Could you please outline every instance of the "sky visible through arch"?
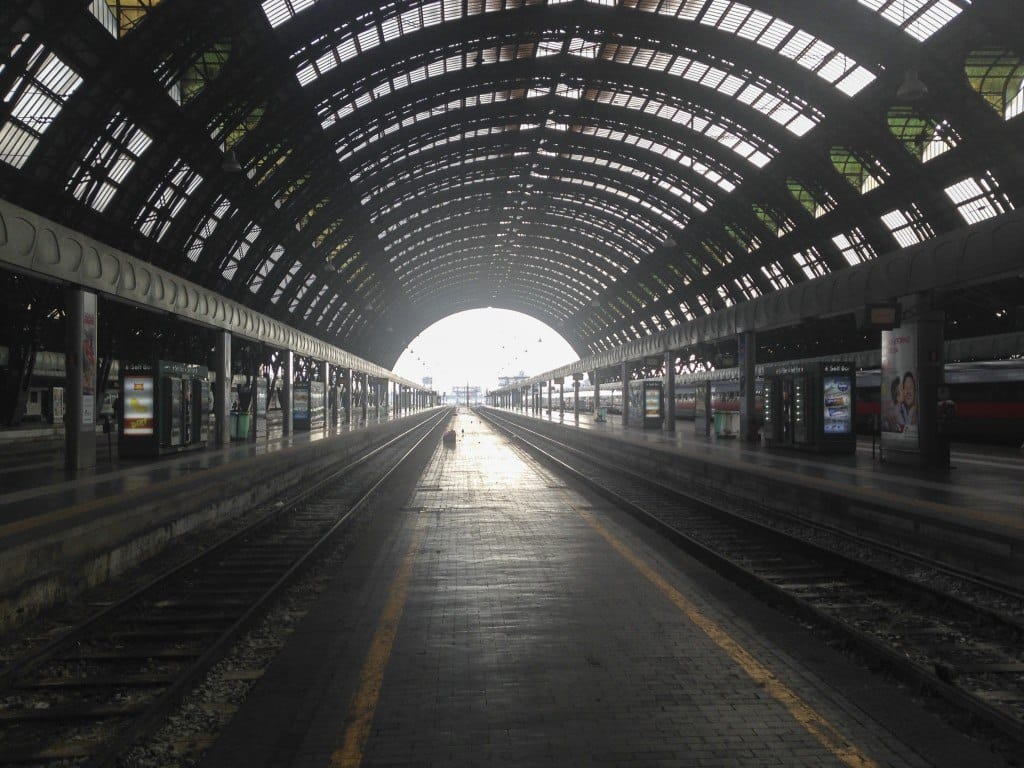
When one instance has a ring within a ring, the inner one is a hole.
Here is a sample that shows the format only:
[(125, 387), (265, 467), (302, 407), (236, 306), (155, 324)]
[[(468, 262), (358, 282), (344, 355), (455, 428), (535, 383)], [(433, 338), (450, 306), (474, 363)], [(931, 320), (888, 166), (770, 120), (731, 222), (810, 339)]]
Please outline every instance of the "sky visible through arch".
[(395, 365), (394, 373), (419, 383), (424, 377), (432, 377), (434, 390), (452, 395), (454, 387), (479, 386), (483, 391), (498, 388), (500, 376), (512, 376), (521, 373), (532, 376), (577, 360), (577, 356), (568, 343), (551, 327), (527, 315), (509, 310), (489, 308), (464, 311), (448, 316), (428, 328), (408, 344)]

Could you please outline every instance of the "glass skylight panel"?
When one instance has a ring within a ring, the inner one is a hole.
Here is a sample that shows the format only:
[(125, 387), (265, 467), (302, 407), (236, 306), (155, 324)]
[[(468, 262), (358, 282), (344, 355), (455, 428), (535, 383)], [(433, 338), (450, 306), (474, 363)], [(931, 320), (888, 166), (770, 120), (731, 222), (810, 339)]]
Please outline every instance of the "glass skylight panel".
[(203, 180), (201, 176), (193, 171), (184, 161), (179, 159), (170, 172), (170, 177), (157, 186), (144, 205), (136, 218), (135, 225), (142, 234), (158, 241), (162, 239), (173, 220), (194, 191)]
[(271, 298), (272, 303), (276, 304), (283, 295), (295, 276), (302, 267), (301, 262), (295, 261), (281, 280), (280, 284), (276, 286)]
[(959, 135), (945, 119), (935, 127), (933, 134), (923, 150), (922, 162), (927, 162), (941, 155), (958, 145), (960, 139)]
[(24, 73), (16, 79), (3, 98), (3, 103), (11, 104), (9, 118), (0, 128), (0, 160), (17, 168), (22, 168), (38, 144), (41, 137), (56, 119), (67, 102), (82, 83), (82, 78), (55, 55), (47, 53), (40, 45), (29, 59)]
[(297, 290), (295, 295), (289, 305), (289, 312), (294, 314), (300, 303), (307, 292), (317, 279), (317, 274), (311, 271)]
[(817, 248), (812, 246), (805, 250), (793, 254), (793, 258), (796, 263), (802, 270), (808, 279), (814, 279), (829, 274), (830, 270), (827, 264), (823, 261)]
[(990, 171), (986, 171), (981, 177), (969, 177), (945, 188), (946, 195), (956, 206), (963, 219), (969, 224), (977, 223), (1014, 209), (1010, 200), (999, 188), (998, 183)]
[(849, 96), (854, 95), (875, 79), (874, 75), (860, 65), (852, 58), (825, 42), (802, 30), (795, 29), (791, 24), (744, 4), (725, 0), (666, 0), (660, 3), (643, 3), (636, 7), (639, 12), (654, 12), (716, 28), (777, 52), (816, 74)]
[(98, 138), (73, 173), (67, 187), (77, 199), (89, 205), (102, 213), (119, 189), (121, 183), (128, 175), (141, 155), (152, 144), (152, 139), (122, 115), (116, 113), (106, 127), (106, 133)]
[(272, 28), (276, 28), (307, 8), (311, 7), (318, 0), (263, 0), (262, 9)]
[(227, 280), (232, 280), (237, 269), (238, 264), (243, 260), (258, 237), (261, 231), (260, 227), (254, 223), (250, 223), (246, 231), (239, 239), (223, 263), (221, 269), (222, 274)]
[(780, 262), (776, 261), (761, 267), (762, 272), (772, 285), (775, 290), (780, 290), (794, 284), (785, 271)]
[(860, 228), (855, 228), (848, 232), (838, 234), (832, 237), (833, 242), (851, 266), (866, 262), (876, 258), (877, 254), (875, 250), (867, 240)]
[(858, 0), (861, 4), (880, 14), (885, 20), (897, 26), (910, 36), (920, 41), (926, 40), (954, 20), (970, 4), (972, 0), (889, 0)]
[(269, 255), (262, 261), (251, 277), (249, 283), (249, 288), (252, 293), (256, 294), (262, 286), (264, 280), (268, 277), (280, 258), (284, 253), (284, 248), (280, 245), (276, 245), (271, 251)]
[(750, 106), (798, 135), (802, 136), (823, 118), (823, 114), (804, 101), (766, 78), (747, 72), (737, 72), (733, 65), (714, 65), (688, 57), (664, 54), (654, 50), (635, 46), (605, 45), (604, 56), (611, 56), (617, 62), (650, 69), (656, 55), (660, 57), (657, 69), (665, 71), (669, 74), (716, 90), (723, 94)]
[(329, 286), (325, 284), (321, 286), (321, 287), (316, 296), (308, 303), (306, 311), (303, 314), (303, 319), (308, 320), (310, 315), (315, 309), (328, 290)]
[(903, 209), (896, 209), (885, 214), (881, 218), (901, 247), (907, 247), (921, 242), (934, 236), (935, 232), (925, 219), (919, 208), (916, 204), (911, 204), (909, 208)]
[(747, 300), (753, 299), (761, 295), (761, 291), (750, 274), (745, 274), (734, 280), (736, 286)]
[(193, 262), (197, 262), (207, 240), (212, 236), (220, 222), (234, 213), (231, 204), (226, 197), (220, 196), (214, 204), (211, 212), (202, 222), (194, 232), (186, 246), (186, 255)]

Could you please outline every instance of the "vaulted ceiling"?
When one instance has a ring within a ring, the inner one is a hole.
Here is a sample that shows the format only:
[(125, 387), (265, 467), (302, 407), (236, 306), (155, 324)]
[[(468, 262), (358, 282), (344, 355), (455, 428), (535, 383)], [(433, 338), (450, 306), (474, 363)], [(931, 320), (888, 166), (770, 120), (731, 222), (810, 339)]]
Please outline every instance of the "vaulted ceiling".
[[(138, 256), (389, 368), (410, 339), (436, 320), (463, 309), (494, 306), (523, 311), (555, 327), (583, 356), (1002, 214), (1024, 203), (1024, 18), (1017, 0), (576, 0), (264, 0), (78, 0), (6, 0), (0, 7), (0, 196)], [(992, 313), (1009, 297), (994, 295)]]

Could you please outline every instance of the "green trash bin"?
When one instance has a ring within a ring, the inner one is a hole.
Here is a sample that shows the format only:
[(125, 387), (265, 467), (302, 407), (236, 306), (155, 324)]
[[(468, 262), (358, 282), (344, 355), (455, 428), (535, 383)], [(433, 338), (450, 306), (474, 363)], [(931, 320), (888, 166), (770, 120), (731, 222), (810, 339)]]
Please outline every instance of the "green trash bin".
[(246, 440), (248, 437), (250, 426), (251, 414), (247, 413), (238, 413), (238, 440)]

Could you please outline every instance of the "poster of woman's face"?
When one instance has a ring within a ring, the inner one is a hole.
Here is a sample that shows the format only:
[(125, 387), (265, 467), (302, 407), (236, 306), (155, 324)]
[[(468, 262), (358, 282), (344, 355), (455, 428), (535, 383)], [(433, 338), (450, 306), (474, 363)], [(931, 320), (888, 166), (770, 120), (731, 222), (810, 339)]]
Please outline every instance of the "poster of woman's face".
[(916, 368), (917, 356), (916, 334), (913, 326), (883, 332), (882, 343), (882, 390), (881, 429), (883, 433), (883, 446), (895, 447), (904, 450), (916, 450), (918, 441), (917, 374)]

